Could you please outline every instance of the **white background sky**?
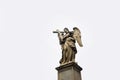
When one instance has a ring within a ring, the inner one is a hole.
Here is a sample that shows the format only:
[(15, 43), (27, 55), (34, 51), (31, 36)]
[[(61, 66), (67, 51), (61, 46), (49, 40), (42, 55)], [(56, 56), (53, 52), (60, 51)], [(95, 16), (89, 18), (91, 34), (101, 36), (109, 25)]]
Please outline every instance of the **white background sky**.
[(120, 4), (119, 0), (0, 0), (0, 80), (57, 80), (57, 72), (55, 69), (55, 67), (59, 66), (59, 60), (61, 57), (61, 50), (57, 36), (57, 34), (53, 34), (52, 31), (58, 29), (63, 30), (64, 27), (68, 27), (71, 31), (74, 26), (79, 27), (81, 31), (82, 35), (82, 39), (84, 47), (82, 49), (77, 45), (78, 52), (76, 58), (76, 60), (83, 69), (82, 74), (82, 80), (120, 80), (120, 35)]

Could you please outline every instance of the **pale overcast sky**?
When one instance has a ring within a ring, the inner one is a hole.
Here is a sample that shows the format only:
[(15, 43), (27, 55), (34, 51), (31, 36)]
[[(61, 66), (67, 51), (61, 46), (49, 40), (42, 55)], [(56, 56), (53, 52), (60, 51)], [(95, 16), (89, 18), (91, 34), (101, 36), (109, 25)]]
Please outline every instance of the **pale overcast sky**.
[(77, 26), (81, 31), (82, 35), (82, 39), (84, 47), (82, 48), (77, 45), (78, 52), (76, 56), (76, 60), (81, 67), (83, 68), (82, 73), (82, 80), (120, 80), (120, 35), (119, 37), (120, 31), (120, 0), (0, 0), (0, 80), (57, 80), (57, 72), (54, 68), (59, 66), (59, 60), (61, 57), (61, 50), (58, 39), (57, 34), (53, 34), (52, 31), (58, 29), (63, 30), (64, 27), (68, 27), (71, 31), (74, 26)]

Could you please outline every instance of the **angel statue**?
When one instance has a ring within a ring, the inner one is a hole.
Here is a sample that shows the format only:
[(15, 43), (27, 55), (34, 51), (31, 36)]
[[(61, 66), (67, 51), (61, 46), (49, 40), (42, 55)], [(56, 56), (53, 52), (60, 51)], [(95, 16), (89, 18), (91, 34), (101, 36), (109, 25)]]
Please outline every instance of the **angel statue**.
[(58, 33), (59, 42), (61, 46), (62, 52), (62, 57), (59, 62), (61, 63), (59, 64), (65, 64), (71, 62), (75, 62), (75, 55), (77, 52), (76, 45), (75, 44), (77, 40), (77, 44), (78, 43), (80, 47), (84, 47), (83, 46), (81, 39), (81, 34), (80, 30), (76, 27), (75, 28), (74, 26), (73, 31), (69, 31), (69, 29), (68, 28), (64, 28), (64, 31), (61, 31), (57, 30), (52, 32), (54, 33)]

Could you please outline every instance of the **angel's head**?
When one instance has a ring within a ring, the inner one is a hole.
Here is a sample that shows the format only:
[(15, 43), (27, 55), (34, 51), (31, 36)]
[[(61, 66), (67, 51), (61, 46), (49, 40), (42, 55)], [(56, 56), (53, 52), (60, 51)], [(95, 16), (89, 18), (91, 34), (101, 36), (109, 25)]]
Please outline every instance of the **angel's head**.
[(64, 28), (64, 32), (67, 33), (69, 33), (69, 29), (68, 28)]

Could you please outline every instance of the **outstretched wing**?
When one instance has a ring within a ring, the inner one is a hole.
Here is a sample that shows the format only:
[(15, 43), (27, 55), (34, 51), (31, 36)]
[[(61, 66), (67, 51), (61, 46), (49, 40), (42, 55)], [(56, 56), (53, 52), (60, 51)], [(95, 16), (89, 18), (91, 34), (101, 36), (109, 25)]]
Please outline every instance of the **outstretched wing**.
[(73, 36), (75, 40), (76, 40), (80, 47), (84, 47), (83, 46), (81, 39), (81, 34), (80, 30), (76, 27), (74, 27), (73, 30)]

